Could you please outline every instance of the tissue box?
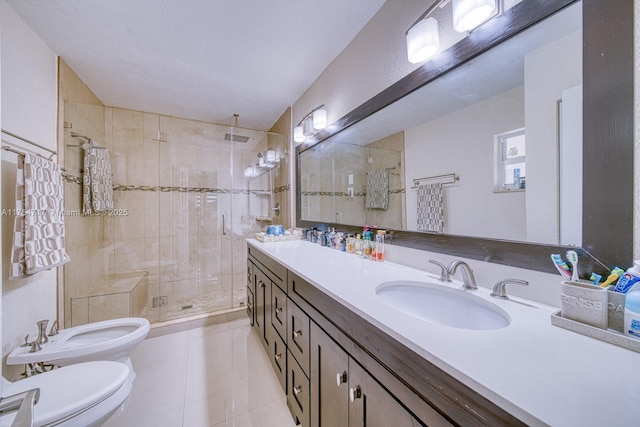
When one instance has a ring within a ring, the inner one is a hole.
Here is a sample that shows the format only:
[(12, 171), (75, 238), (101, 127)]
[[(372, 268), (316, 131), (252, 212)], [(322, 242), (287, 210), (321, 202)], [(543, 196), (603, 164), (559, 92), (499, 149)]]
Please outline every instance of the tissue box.
[(561, 288), (561, 309), (562, 317), (603, 329), (607, 329), (608, 325), (608, 293), (606, 289), (586, 283), (567, 281), (563, 281)]

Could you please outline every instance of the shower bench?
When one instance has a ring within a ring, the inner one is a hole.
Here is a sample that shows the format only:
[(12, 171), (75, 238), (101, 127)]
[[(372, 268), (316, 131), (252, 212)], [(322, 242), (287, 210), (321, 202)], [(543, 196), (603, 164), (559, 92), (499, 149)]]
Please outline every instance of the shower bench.
[(148, 272), (143, 270), (138, 272), (126, 273), (105, 276), (77, 295), (71, 298), (71, 322), (73, 326), (105, 320), (124, 317), (140, 317), (148, 300)]

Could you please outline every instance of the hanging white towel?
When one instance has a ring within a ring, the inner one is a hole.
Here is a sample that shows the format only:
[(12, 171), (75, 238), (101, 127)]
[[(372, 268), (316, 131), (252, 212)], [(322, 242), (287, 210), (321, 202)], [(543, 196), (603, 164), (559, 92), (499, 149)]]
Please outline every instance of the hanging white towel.
[(83, 214), (86, 215), (103, 212), (114, 208), (113, 197), (113, 191), (109, 150), (92, 142), (82, 146), (85, 150), (84, 163), (83, 188)]
[(389, 191), (389, 175), (387, 169), (381, 169), (377, 170), (368, 171), (367, 179), (366, 208), (371, 209), (381, 209), (385, 210), (388, 209)]
[(427, 231), (441, 233), (444, 231), (443, 193), (441, 183), (418, 185), (417, 196), (417, 228), (421, 231)]
[(64, 243), (65, 234), (64, 227), (64, 217), (63, 184), (60, 166), (53, 162), (30, 153), (26, 153), (23, 157), (18, 155), (16, 183), (16, 211), (12, 244), (9, 280), (13, 280), (26, 277), (45, 270), (60, 266), (70, 260), (65, 250)]

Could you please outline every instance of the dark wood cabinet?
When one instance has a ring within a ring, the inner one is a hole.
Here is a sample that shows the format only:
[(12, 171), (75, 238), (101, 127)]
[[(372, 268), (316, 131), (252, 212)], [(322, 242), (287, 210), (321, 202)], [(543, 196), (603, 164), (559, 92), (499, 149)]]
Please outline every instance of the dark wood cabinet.
[(350, 358), (348, 375), (349, 393), (349, 427), (356, 427), (415, 427), (422, 426), (401, 404), (352, 358)]
[(319, 427), (347, 427), (349, 423), (349, 386), (348, 382), (349, 360), (349, 355), (315, 323), (311, 321), (310, 340), (310, 367), (311, 399), (311, 425)]
[(253, 266), (253, 313), (256, 331), (262, 338), (274, 369), (286, 393), (287, 404), (296, 423), (303, 426), (321, 427), (374, 426), (412, 427), (416, 426), (449, 427), (453, 425), (474, 426), (523, 426), (521, 421), (423, 358), (391, 336), (300, 277), (254, 247), (249, 245), (249, 264)]

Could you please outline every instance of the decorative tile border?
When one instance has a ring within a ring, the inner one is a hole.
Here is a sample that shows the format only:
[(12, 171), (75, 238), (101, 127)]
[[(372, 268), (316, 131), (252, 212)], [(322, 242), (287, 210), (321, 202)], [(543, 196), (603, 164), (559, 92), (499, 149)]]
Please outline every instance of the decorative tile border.
[[(350, 194), (345, 192), (334, 192), (312, 191), (304, 191), (300, 193), (303, 196), (329, 196), (334, 197), (332, 196), (343, 197), (365, 197), (367, 193), (363, 192)], [(404, 188), (403, 189), (389, 190), (388, 194), (403, 194), (406, 192)]]
[[(134, 191), (157, 192), (169, 192), (192, 193), (206, 193), (229, 194), (265, 194), (265, 190), (233, 189), (235, 190), (217, 188), (199, 187), (158, 186), (131, 185), (114, 184), (112, 189), (115, 191)], [(64, 181), (81, 185), (83, 184), (82, 178), (65, 173), (63, 173), (62, 176)], [(290, 190), (290, 184), (275, 188), (273, 193), (288, 191)]]

